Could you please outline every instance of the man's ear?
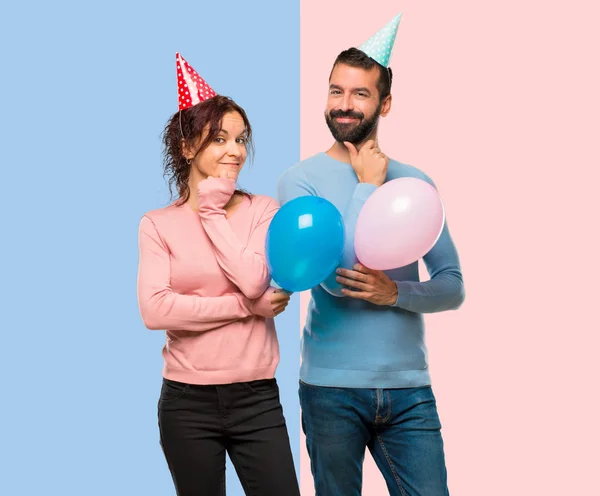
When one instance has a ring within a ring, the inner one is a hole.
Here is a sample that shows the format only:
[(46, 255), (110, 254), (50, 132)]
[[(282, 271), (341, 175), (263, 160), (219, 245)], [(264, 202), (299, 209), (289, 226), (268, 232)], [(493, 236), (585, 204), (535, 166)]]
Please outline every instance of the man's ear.
[(391, 109), (392, 103), (392, 96), (391, 94), (384, 98), (384, 100), (381, 109), (380, 116), (383, 117), (387, 116)]

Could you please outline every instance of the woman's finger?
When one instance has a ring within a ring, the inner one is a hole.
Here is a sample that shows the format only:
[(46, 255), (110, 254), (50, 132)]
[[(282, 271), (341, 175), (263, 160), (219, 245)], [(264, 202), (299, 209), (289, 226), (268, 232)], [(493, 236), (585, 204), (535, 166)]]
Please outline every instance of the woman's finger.
[(280, 304), (273, 308), (275, 315), (277, 315), (284, 311), (287, 306), (287, 302), (286, 304)]
[(290, 297), (290, 295), (286, 293), (280, 292), (282, 293), (275, 292), (271, 295), (270, 299), (271, 303), (280, 303), (285, 301), (289, 301)]

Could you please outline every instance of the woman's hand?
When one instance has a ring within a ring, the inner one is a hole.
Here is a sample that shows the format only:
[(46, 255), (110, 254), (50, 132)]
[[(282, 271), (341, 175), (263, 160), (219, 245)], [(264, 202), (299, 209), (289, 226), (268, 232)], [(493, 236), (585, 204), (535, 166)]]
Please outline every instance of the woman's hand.
[(260, 297), (253, 301), (251, 311), (256, 315), (268, 318), (272, 318), (284, 311), (288, 304), (291, 296), (291, 294), (281, 289), (277, 289), (270, 286)]
[(205, 209), (210, 210), (215, 209), (222, 209), (230, 201), (235, 190), (235, 181), (227, 178), (217, 178), (210, 176), (205, 179), (198, 182), (198, 205), (200, 210)]
[(287, 306), (290, 300), (291, 294), (281, 289), (277, 289), (270, 295), (270, 301), (274, 315), (276, 316), (283, 312)]

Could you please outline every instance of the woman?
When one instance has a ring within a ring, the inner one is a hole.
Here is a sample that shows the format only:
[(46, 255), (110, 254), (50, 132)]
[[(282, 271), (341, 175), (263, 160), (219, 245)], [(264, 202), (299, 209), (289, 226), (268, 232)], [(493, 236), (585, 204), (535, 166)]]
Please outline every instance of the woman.
[[(247, 495), (300, 495), (274, 373), (279, 361), (279, 350), (273, 319), (288, 305), (289, 295), (269, 287), (270, 276), (265, 259), (264, 248), (268, 225), (279, 207), (273, 199), (236, 190), (235, 184), (251, 146), (251, 128), (244, 110), (230, 99), (216, 95), (192, 105), (180, 104), (180, 110), (171, 118), (164, 131), (165, 173), (176, 186), (179, 198), (173, 204), (146, 214), (141, 221), (139, 233), (140, 255), (138, 295), (142, 318), (149, 329), (167, 330), (164, 356), (163, 382), (158, 408), (161, 444), (179, 496), (225, 495), (225, 453), (229, 454)], [(178, 54), (178, 75), (191, 68)]]

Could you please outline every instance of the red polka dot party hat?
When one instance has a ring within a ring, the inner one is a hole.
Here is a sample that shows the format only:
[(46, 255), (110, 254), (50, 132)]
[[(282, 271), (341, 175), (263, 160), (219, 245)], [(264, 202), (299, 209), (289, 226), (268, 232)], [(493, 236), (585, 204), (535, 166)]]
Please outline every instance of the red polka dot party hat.
[(177, 76), (178, 82), (179, 104), (179, 110), (185, 109), (215, 96), (217, 94), (180, 54), (176, 53)]

